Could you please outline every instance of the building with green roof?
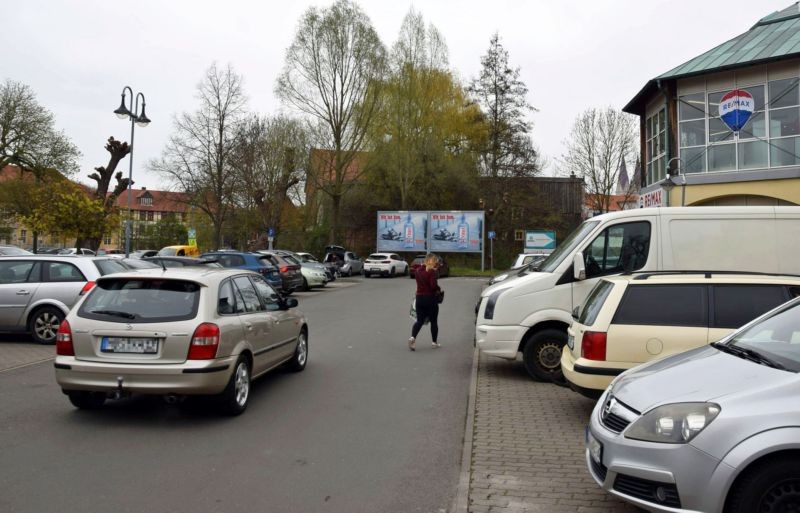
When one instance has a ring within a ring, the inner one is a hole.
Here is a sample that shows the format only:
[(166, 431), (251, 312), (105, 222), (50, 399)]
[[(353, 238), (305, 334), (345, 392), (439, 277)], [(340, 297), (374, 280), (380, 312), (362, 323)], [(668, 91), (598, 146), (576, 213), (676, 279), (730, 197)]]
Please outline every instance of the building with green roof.
[[(641, 201), (648, 205), (800, 205), (800, 43), (800, 5), (795, 3), (784, 9), (763, 17), (746, 32), (648, 81), (622, 110), (640, 116), (641, 150), (643, 168)], [(720, 118), (720, 103), (724, 95), (737, 89), (747, 91), (753, 97), (754, 111), (747, 123), (735, 133)]]

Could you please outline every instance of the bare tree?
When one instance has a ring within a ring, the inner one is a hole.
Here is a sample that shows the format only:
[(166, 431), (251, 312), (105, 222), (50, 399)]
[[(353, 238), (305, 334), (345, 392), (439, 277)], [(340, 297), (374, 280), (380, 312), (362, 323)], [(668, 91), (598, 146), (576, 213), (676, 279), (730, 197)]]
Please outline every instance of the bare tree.
[(230, 161), (235, 142), (235, 137), (244, 118), (246, 98), (242, 88), (242, 78), (234, 72), (230, 64), (222, 70), (213, 63), (197, 87), (197, 97), (201, 106), (194, 112), (181, 114), (174, 119), (174, 132), (163, 151), (160, 159), (151, 162), (149, 168), (170, 178), (180, 190), (188, 194), (190, 204), (207, 214), (214, 228), (214, 247), (222, 247), (222, 229), (234, 206), (232, 200), (235, 190), (235, 173)]
[(351, 165), (359, 151), (364, 149), (367, 130), (375, 114), (378, 96), (375, 86), (384, 74), (386, 51), (369, 19), (357, 4), (349, 0), (337, 0), (332, 6), (322, 9), (310, 7), (302, 17), (293, 42), (286, 52), (284, 69), (278, 79), (275, 90), (280, 99), (310, 117), (318, 138), (315, 142), (330, 152), (309, 176), (315, 188), (330, 197), (332, 204), (331, 243), (339, 236), (341, 203), (343, 197), (359, 177), (360, 171)]
[(267, 227), (273, 227), (280, 234), (284, 207), (290, 199), (290, 192), (305, 179), (309, 152), (308, 133), (299, 121), (284, 116), (268, 117), (253, 116), (243, 123), (238, 132), (236, 145), (231, 157), (231, 164), (236, 173), (237, 179), (242, 186), (239, 190), (245, 202), (254, 206), (259, 218), (259, 232), (263, 233)]
[[(129, 180), (122, 172), (115, 172), (119, 162), (130, 153), (131, 149), (128, 143), (115, 140), (113, 136), (107, 140), (105, 148), (110, 154), (108, 165), (96, 167), (94, 173), (87, 175), (98, 184), (94, 192), (94, 198), (101, 202), (107, 217), (116, 213), (116, 201), (120, 194), (128, 188)], [(82, 235), (76, 243), (76, 247), (86, 247), (96, 251), (100, 244), (100, 238), (95, 236)], [(109, 187), (113, 176), (117, 182), (109, 195)]]
[(26, 171), (35, 172), (39, 177), (48, 169), (54, 169), (66, 175), (73, 173), (78, 167), (78, 160), (81, 154), (77, 148), (64, 133), (56, 130), (54, 126), (55, 120), (53, 114), (39, 104), (34, 93), (30, 87), (21, 83), (8, 80), (0, 85), (0, 170), (11, 163)]
[(562, 172), (582, 178), (586, 185), (589, 205), (592, 210), (603, 214), (609, 210), (612, 195), (616, 187), (620, 162), (630, 160), (636, 150), (635, 123), (633, 117), (611, 107), (603, 109), (592, 108), (585, 111), (576, 118), (570, 133), (570, 137), (566, 142), (566, 152), (562, 157)]

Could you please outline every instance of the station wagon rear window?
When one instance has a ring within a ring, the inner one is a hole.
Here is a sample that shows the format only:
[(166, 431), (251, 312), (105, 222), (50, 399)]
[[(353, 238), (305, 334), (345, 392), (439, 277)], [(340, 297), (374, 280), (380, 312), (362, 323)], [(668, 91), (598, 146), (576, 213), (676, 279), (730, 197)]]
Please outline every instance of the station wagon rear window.
[(593, 325), (599, 313), (609, 294), (614, 287), (613, 283), (606, 280), (600, 280), (590, 293), (585, 301), (579, 316), (578, 322), (586, 326)]
[(77, 312), (80, 317), (112, 322), (127, 323), (146, 323), (167, 322), (191, 319), (197, 316), (201, 286), (191, 281), (158, 279), (120, 278), (121, 279), (100, 280)]

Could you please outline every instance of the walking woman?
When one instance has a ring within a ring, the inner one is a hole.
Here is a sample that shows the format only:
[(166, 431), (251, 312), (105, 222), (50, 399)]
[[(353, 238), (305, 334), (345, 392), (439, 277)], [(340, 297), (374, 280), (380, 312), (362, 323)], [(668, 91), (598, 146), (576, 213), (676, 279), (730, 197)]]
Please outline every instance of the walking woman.
[(426, 319), (430, 320), (430, 325), (433, 349), (441, 347), (437, 341), (438, 333), (438, 314), (439, 308), (437, 294), (439, 290), (437, 274), (438, 260), (436, 254), (428, 254), (424, 263), (424, 267), (418, 267), (415, 273), (417, 287), (416, 294), (416, 321), (412, 328), (412, 335), (408, 340), (409, 349), (414, 352), (416, 338)]

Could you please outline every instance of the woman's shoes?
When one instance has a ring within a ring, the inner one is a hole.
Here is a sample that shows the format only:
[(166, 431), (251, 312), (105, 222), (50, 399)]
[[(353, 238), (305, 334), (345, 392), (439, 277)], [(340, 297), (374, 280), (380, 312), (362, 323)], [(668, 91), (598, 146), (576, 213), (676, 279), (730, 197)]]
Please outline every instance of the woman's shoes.
[(433, 348), (440, 348), (441, 346), (440, 344), (434, 341), (435, 342), (431, 342), (433, 343), (431, 344)]
[(411, 351), (415, 351), (415, 339), (414, 337), (410, 337), (408, 340), (408, 346)]

